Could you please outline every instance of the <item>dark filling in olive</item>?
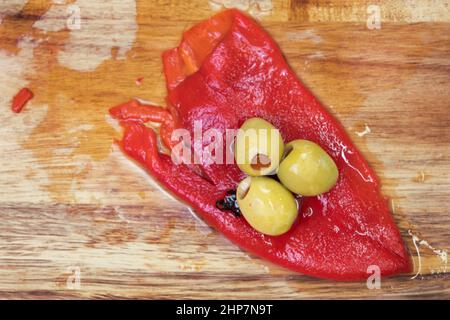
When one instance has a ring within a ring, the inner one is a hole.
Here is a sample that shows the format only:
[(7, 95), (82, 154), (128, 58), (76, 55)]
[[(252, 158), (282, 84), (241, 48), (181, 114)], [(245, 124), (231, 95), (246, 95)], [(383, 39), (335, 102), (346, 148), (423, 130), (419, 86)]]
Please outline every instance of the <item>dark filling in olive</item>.
[(268, 168), (271, 166), (271, 162), (269, 157), (263, 154), (258, 154), (252, 159), (251, 166), (254, 170), (261, 170), (267, 168)]
[(219, 210), (226, 211), (231, 211), (236, 217), (240, 217), (241, 215), (241, 211), (240, 211), (238, 203), (237, 204), (236, 190), (231, 190), (227, 191), (226, 195), (223, 200), (219, 200), (216, 202), (216, 206)]

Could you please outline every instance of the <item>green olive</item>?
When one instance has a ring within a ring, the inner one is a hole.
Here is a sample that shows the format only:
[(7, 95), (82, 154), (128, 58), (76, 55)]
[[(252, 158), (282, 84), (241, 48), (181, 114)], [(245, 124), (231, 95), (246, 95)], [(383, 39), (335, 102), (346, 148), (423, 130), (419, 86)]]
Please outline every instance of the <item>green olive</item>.
[(305, 196), (316, 196), (329, 191), (336, 183), (339, 175), (337, 167), (333, 159), (320, 146), (313, 142), (305, 140), (295, 140), (286, 145), (286, 155), (279, 166), (278, 173), (279, 179), (284, 186), (294, 193)]
[(274, 174), (279, 165), (282, 156), (284, 151), (284, 142), (278, 129), (268, 122), (260, 118), (251, 118), (244, 122), (237, 134), (235, 145), (235, 156), (236, 162), (241, 170), (251, 176), (261, 176)]
[(289, 231), (297, 217), (298, 213), (298, 205), (292, 193), (275, 180), (267, 177), (248, 177), (239, 184), (237, 191), (237, 201), (240, 209), (247, 222), (256, 230), (264, 234), (274, 236), (281, 235)]

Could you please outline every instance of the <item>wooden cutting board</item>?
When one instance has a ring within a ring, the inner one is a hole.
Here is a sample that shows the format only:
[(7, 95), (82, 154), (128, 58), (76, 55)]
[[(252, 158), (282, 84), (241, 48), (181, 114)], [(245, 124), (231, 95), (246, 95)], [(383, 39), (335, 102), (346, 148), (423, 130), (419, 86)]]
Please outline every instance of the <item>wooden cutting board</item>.
[[(265, 1), (179, 0), (75, 1), (11, 0), (0, 4), (0, 209), (0, 298), (414, 298), (450, 298), (450, 283), (446, 255), (449, 248), (450, 154), (450, 10), (447, 1), (389, 1), (389, 5), (376, 1)], [(184, 205), (162, 190), (139, 168), (114, 148), (112, 140), (120, 136), (115, 123), (107, 116), (107, 109), (134, 96), (164, 105), (165, 85), (160, 58), (162, 51), (177, 44), (184, 29), (209, 16), (223, 5), (236, 5), (256, 16), (279, 44), (293, 69), (340, 121), (382, 179), (384, 195), (390, 198), (393, 213), (414, 262), (414, 272), (382, 280), (380, 289), (368, 289), (366, 282), (340, 283), (316, 279), (288, 271), (243, 252), (199, 219)], [(21, 88), (27, 86), (36, 96), (19, 116), (10, 111), (10, 99)], [(374, 28), (378, 11), (381, 17), (380, 29)]]

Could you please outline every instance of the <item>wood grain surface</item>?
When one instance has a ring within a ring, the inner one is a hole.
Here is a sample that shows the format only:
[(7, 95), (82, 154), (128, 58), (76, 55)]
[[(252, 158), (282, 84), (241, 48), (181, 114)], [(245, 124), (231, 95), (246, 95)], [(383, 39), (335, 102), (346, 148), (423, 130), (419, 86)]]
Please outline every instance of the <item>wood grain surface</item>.
[[(450, 42), (450, 10), (448, 1), (293, 1), (285, 0), (263, 1), (179, 0), (73, 1), (4, 0), (0, 5), (0, 298), (57, 298), (238, 298), (242, 299), (365, 298), (450, 298), (450, 280), (445, 252), (450, 248)], [(184, 205), (162, 190), (139, 168), (113, 147), (113, 139), (120, 136), (117, 126), (107, 115), (108, 108), (135, 96), (164, 105), (165, 84), (161, 63), (161, 52), (177, 44), (184, 29), (209, 16), (221, 7), (234, 5), (246, 10), (258, 18), (279, 44), (293, 69), (340, 121), (381, 178), (385, 195), (390, 198), (393, 213), (414, 262), (414, 272), (382, 280), (380, 289), (368, 289), (365, 281), (344, 283), (321, 280), (288, 271), (243, 252), (199, 219)], [(19, 116), (10, 111), (11, 99), (18, 90), (26, 85), (36, 96)], [(369, 29), (366, 22), (372, 12), (369, 5), (378, 5), (381, 17), (381, 29)]]

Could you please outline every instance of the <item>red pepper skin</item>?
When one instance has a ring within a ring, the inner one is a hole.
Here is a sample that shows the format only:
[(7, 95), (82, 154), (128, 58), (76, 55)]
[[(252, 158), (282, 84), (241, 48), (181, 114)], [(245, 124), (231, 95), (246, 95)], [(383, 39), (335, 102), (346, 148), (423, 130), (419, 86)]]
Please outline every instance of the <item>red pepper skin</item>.
[(33, 93), (27, 88), (23, 88), (14, 96), (11, 107), (13, 112), (18, 113), (20, 113), (23, 109), (27, 103), (29, 101), (34, 97)]
[[(284, 267), (315, 277), (339, 280), (357, 280), (368, 279), (368, 266), (379, 266), (382, 276), (411, 271), (411, 265), (401, 237), (389, 211), (386, 199), (381, 196), (378, 178), (351, 141), (342, 127), (299, 80), (287, 64), (279, 49), (267, 33), (252, 20), (236, 10), (229, 10), (202, 23), (202, 27), (212, 26), (213, 40), (209, 46), (210, 54), (203, 53), (184, 58), (176, 49), (163, 56), (172, 115), (176, 120), (173, 127), (181, 127), (193, 131), (194, 120), (202, 120), (203, 129), (237, 129), (246, 119), (257, 116), (266, 119), (278, 128), (287, 142), (296, 139), (308, 139), (321, 145), (334, 159), (339, 169), (340, 176), (337, 185), (329, 192), (320, 196), (302, 199), (298, 220), (287, 234), (276, 237), (266, 236), (252, 229), (243, 218), (237, 218), (231, 213), (223, 212), (215, 207), (216, 200), (223, 198), (227, 190), (234, 189), (244, 176), (235, 165), (200, 165), (195, 168), (174, 164), (169, 156), (158, 153), (155, 132), (140, 122), (125, 123), (125, 132), (121, 147), (126, 154), (144, 166), (151, 175), (182, 200), (192, 206), (204, 220), (242, 248)], [(216, 35), (219, 23), (225, 23), (224, 34)], [(184, 48), (186, 55), (192, 55), (196, 48)], [(195, 43), (199, 43), (208, 33), (202, 32)], [(188, 31), (184, 36), (183, 45), (192, 33)]]

